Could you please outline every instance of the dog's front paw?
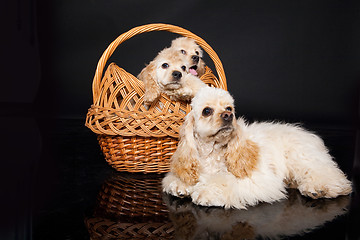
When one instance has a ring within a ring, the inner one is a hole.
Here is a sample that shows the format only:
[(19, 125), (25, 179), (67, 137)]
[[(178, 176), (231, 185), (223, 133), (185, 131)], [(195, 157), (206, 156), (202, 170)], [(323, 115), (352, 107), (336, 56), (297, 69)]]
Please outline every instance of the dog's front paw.
[(183, 182), (181, 180), (171, 173), (170, 173), (162, 180), (163, 191), (174, 196), (181, 197), (185, 197), (190, 195), (192, 186), (190, 186)]
[(202, 187), (197, 188), (191, 195), (192, 200), (195, 204), (203, 206), (217, 206), (221, 207), (226, 205), (226, 201), (225, 196), (221, 190), (219, 188), (215, 187), (202, 186)]
[(150, 105), (154, 102), (155, 102), (160, 95), (160, 92), (156, 89), (150, 89), (146, 90), (146, 91), (144, 95), (144, 101), (145, 105), (151, 106)]
[(203, 206), (207, 206), (224, 207), (225, 209), (232, 208), (242, 209), (246, 209), (246, 203), (242, 202), (240, 199), (235, 196), (233, 196), (234, 192), (229, 190), (228, 188), (224, 188), (224, 185), (213, 185), (215, 184), (207, 185), (199, 184), (194, 187), (191, 196), (193, 203), (199, 205)]

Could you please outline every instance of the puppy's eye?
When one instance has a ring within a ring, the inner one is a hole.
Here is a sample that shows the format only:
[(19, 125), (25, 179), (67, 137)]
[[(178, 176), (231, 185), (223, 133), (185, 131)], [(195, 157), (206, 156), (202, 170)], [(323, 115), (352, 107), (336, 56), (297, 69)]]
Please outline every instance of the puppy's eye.
[(196, 53), (194, 54), (199, 55), (199, 52), (197, 51), (194, 52)]
[(213, 111), (213, 109), (208, 107), (207, 107), (203, 109), (202, 114), (204, 117), (208, 117), (208, 116), (212, 115)]
[(186, 66), (182, 66), (181, 68), (184, 72), (186, 70)]
[(232, 106), (231, 108), (230, 106), (226, 108), (226, 111), (230, 111), (231, 113), (232, 109)]
[(186, 51), (184, 50), (180, 50), (182, 54), (186, 55)]
[(165, 63), (163, 63), (161, 67), (164, 69), (168, 68), (169, 66), (169, 64)]

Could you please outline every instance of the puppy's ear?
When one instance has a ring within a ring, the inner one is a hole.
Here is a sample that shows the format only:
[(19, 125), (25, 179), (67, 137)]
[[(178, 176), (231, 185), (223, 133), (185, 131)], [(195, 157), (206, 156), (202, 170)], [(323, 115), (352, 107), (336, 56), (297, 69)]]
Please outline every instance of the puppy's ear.
[(155, 101), (160, 95), (160, 89), (156, 81), (155, 63), (152, 61), (143, 69), (142, 70), (138, 76), (139, 80), (143, 81), (145, 88), (144, 101), (146, 105), (151, 105), (151, 103)]
[(197, 70), (198, 74), (198, 77), (200, 77), (205, 74), (206, 66), (205, 62), (201, 59), (200, 62), (199, 66)]
[(259, 153), (259, 148), (257, 144), (249, 139), (242, 136), (241, 128), (238, 125), (235, 130), (235, 135), (228, 144), (227, 148), (227, 152), (225, 154), (225, 161), (228, 171), (237, 177), (240, 178), (250, 177), (253, 171), (256, 169), (258, 161)]
[(191, 111), (185, 118), (185, 120), (180, 130), (180, 140), (177, 149), (171, 159), (171, 163), (170, 167), (172, 172), (176, 175), (184, 182), (190, 185), (194, 185), (198, 180), (199, 176), (198, 169), (198, 164), (197, 157), (198, 159), (198, 154), (196, 146), (197, 145), (194, 136), (194, 117)]

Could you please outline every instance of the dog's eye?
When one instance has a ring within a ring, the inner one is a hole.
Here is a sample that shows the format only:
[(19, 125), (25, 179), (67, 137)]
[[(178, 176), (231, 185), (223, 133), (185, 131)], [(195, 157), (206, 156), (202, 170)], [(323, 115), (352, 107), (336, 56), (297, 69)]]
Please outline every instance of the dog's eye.
[(226, 111), (230, 111), (231, 113), (232, 109), (232, 106), (231, 108), (230, 106), (226, 108)]
[(197, 51), (194, 52), (196, 53), (194, 54), (199, 55), (199, 52)]
[(164, 69), (168, 68), (169, 66), (169, 64), (165, 63), (163, 63), (161, 67)]
[(213, 109), (208, 107), (207, 107), (203, 109), (202, 114), (204, 117), (208, 117), (208, 116), (212, 115), (213, 111)]
[(186, 51), (184, 50), (180, 50), (182, 54), (186, 55)]
[(186, 66), (182, 66), (181, 68), (184, 72), (186, 70)]

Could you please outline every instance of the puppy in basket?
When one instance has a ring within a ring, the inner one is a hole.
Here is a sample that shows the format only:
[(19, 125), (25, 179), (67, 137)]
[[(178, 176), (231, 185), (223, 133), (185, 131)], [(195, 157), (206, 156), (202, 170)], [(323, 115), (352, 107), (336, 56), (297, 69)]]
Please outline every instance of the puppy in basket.
[(174, 40), (173, 40), (171, 44), (171, 48), (172, 48), (184, 55), (185, 59), (186, 62), (189, 67), (189, 72), (194, 75), (200, 77), (205, 73), (205, 68), (206, 64), (203, 60), (203, 52), (199, 45), (196, 44), (195, 40), (185, 37), (180, 37)]
[(205, 87), (198, 91), (191, 104), (192, 108), (180, 130), (180, 141), (177, 149), (171, 159), (171, 169), (162, 182), (164, 192), (180, 197), (189, 196), (195, 204), (206, 206), (221, 206), (227, 208), (231, 207), (240, 209), (255, 205), (261, 202), (271, 203), (286, 198), (286, 187), (296, 187), (302, 195), (312, 198), (334, 198), (340, 195), (346, 195), (351, 193), (352, 189), (351, 183), (333, 160), (320, 137), (296, 125), (267, 122), (247, 124), (243, 118), (235, 119), (234, 110), (234, 100), (228, 92), (218, 88)]
[[(157, 56), (144, 68), (138, 76), (138, 79), (144, 82), (145, 89), (144, 100), (145, 105), (149, 106), (152, 103), (157, 100), (161, 93), (164, 93), (169, 96), (171, 100), (177, 100), (190, 101), (191, 99), (201, 87), (207, 86), (198, 78), (205, 69), (205, 65), (200, 57), (202, 57), (202, 52), (198, 45), (192, 40), (185, 38), (180, 38), (173, 40), (171, 48), (166, 48), (159, 52)], [(195, 54), (190, 60), (189, 56), (192, 52), (196, 52), (200, 56), (195, 58)]]

